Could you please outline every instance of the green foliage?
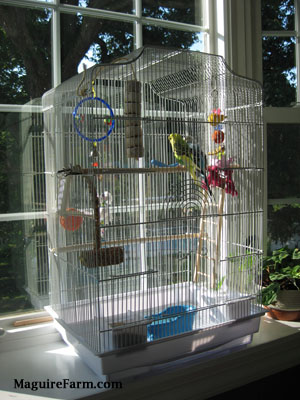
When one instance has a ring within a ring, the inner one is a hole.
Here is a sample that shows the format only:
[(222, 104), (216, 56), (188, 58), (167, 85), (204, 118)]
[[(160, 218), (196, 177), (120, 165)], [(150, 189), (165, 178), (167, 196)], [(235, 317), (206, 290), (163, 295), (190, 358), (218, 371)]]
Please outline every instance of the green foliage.
[(276, 302), (277, 296), (280, 289), (280, 284), (277, 282), (273, 282), (267, 287), (262, 289), (262, 304), (266, 306)]
[(275, 302), (276, 301), (279, 290), (285, 289), (290, 290), (300, 290), (300, 252), (298, 248), (292, 249), (285, 247), (275, 250), (274, 250), (271, 256), (265, 258), (263, 268), (263, 280), (262, 301), (266, 306)]

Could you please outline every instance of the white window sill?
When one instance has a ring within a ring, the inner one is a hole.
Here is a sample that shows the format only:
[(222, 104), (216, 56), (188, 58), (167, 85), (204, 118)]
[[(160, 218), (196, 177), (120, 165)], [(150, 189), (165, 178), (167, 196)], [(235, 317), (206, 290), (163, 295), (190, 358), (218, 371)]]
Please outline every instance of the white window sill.
[(71, 348), (64, 344), (55, 330), (52, 323), (41, 324), (37, 326), (24, 328), (9, 328), (10, 321), (6, 319), (5, 324), (0, 320), (0, 325), (6, 329), (7, 333), (4, 337), (0, 337), (0, 363), (1, 367), (0, 388), (0, 398), (37, 400), (56, 399), (76, 399), (94, 395), (90, 400), (96, 399), (103, 400), (107, 399), (138, 398), (143, 394), (143, 399), (163, 399), (166, 395), (166, 390), (173, 400), (189, 398), (207, 398), (297, 365), (300, 359), (300, 322), (279, 322), (266, 317), (262, 317), (259, 332), (254, 335), (252, 343), (242, 350), (220, 355), (218, 358), (202, 359), (194, 359), (192, 363), (187, 363), (161, 374), (138, 379), (127, 383), (123, 381), (123, 388), (106, 392), (102, 389), (60, 389), (56, 388), (40, 389), (36, 391), (14, 387), (15, 379), (29, 382), (38, 381), (52, 381), (57, 382), (67, 378), (70, 382), (91, 381), (97, 384), (99, 379), (80, 359)]

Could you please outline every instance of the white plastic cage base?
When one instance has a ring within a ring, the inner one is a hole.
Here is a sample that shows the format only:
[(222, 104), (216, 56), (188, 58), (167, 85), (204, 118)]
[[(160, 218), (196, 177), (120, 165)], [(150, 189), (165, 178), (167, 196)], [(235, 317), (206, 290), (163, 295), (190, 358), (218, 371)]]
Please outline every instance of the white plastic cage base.
[(258, 331), (260, 322), (260, 316), (264, 314), (263, 312), (246, 318), (204, 329), (170, 337), (142, 345), (138, 345), (115, 352), (99, 355), (95, 354), (87, 345), (83, 344), (82, 339), (75, 334), (61, 319), (57, 318), (56, 312), (49, 306), (45, 308), (54, 319), (56, 328), (66, 343), (72, 346), (81, 359), (91, 368), (97, 376), (104, 380), (117, 379), (122, 379), (153, 372), (158, 369), (162, 368), (171, 362), (173, 364), (178, 363), (180, 359), (187, 361), (197, 355), (202, 358), (209, 357), (247, 345), (251, 342), (253, 334)]

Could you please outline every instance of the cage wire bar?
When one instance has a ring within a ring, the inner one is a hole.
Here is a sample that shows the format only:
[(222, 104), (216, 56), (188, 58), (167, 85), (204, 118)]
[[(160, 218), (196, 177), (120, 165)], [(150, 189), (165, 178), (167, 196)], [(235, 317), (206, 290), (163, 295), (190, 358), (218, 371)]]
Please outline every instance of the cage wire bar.
[[(45, 139), (49, 250), (51, 277), (51, 311), (66, 331), (70, 332), (95, 354), (101, 357), (118, 354), (129, 348), (132, 352), (155, 351), (155, 344), (164, 345), (168, 353), (178, 337), (191, 342), (214, 329), (216, 341), (193, 344), (188, 351), (200, 351), (252, 333), (258, 328), (257, 321), (262, 312), (260, 301), (260, 287), (262, 262), (263, 154), (262, 89), (257, 82), (232, 74), (221, 57), (192, 51), (145, 47), (110, 64), (96, 65), (43, 95)], [(221, 329), (242, 321), (251, 322), (246, 331), (237, 329), (227, 337)], [(143, 365), (137, 358), (125, 367)], [(162, 352), (152, 362), (170, 357)]]
[[(34, 100), (25, 105), (26, 109), (20, 113), (19, 122), (20, 132), (21, 166), (22, 178), (21, 187), (22, 203), (24, 206), (24, 212), (29, 213), (46, 212), (45, 164), (44, 149), (43, 114), (34, 110), (29, 112), (30, 108), (40, 105), (40, 99)], [(25, 236), (24, 245), (24, 251), (26, 263), (26, 290), (30, 296), (30, 300), (33, 306), (39, 309), (48, 304), (49, 282), (48, 255), (46, 219), (42, 218), (34, 218), (32, 219), (25, 219), (23, 223)]]

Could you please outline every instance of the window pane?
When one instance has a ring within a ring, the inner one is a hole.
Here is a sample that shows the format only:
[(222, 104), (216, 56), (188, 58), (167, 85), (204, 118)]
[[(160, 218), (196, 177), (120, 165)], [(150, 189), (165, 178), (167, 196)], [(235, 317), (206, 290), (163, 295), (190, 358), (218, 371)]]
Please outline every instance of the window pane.
[(105, 10), (126, 13), (132, 13), (133, 11), (133, 1), (135, 0), (123, 0), (119, 1), (107, 0), (100, 0), (102, 1), (96, 0), (61, 0), (61, 4), (69, 4), (84, 7), (88, 7), (92, 8)]
[(123, 0), (119, 1), (105, 0), (100, 0), (102, 1), (96, 0), (60, 0), (61, 4), (70, 4), (73, 6), (96, 8), (103, 10), (112, 11), (122, 12), (127, 14), (133, 12), (133, 0)]
[(41, 113), (6, 113), (0, 113), (0, 180), (1, 184), (0, 199), (0, 214), (7, 213), (41, 211), (45, 210), (45, 187), (44, 164), (43, 125)]
[(201, 33), (176, 30), (148, 25), (143, 27), (143, 39), (144, 45), (154, 45), (170, 47), (190, 49), (203, 51), (204, 44), (203, 43), (203, 34)]
[(62, 67), (62, 81), (74, 76), (77, 72), (82, 70), (82, 63), (84, 63), (89, 67), (97, 63), (109, 62), (128, 54), (133, 50), (133, 25), (130, 23), (121, 23), (118, 21), (103, 20), (96, 18), (84, 17), (80, 15), (75, 15), (63, 14), (61, 15)]
[(35, 308), (40, 309), (49, 303), (48, 298), (48, 264), (46, 240), (46, 224), (45, 220), (29, 220), (25, 221), (12, 221), (0, 223), (0, 308), (0, 314), (17, 311), (18, 312), (28, 310)]
[(262, 30), (294, 30), (294, 15), (295, 13), (294, 0), (262, 0)]
[(296, 204), (288, 205), (268, 205), (268, 251), (271, 251), (275, 249), (280, 247), (287, 246), (292, 248), (296, 246), (300, 246), (300, 203)]
[(297, 82), (295, 58), (295, 37), (289, 37), (284, 38), (280, 37), (263, 37), (263, 75), (264, 97), (265, 106), (275, 106), (279, 107), (284, 106), (291, 106), (296, 100), (296, 86)]
[(39, 97), (47, 90), (51, 87), (51, 11), (46, 10), (23, 8), (8, 6), (0, 6), (0, 93), (1, 103), (12, 104), (22, 104), (32, 99)]
[(200, 24), (200, 1), (190, 0), (183, 1), (181, 0), (142, 0), (142, 9), (143, 16), (148, 17), (156, 18), (164, 20), (180, 22), (192, 24)]
[(299, 155), (300, 143), (300, 124), (267, 124), (268, 156), (268, 198), (283, 198), (300, 197), (300, 159)]

